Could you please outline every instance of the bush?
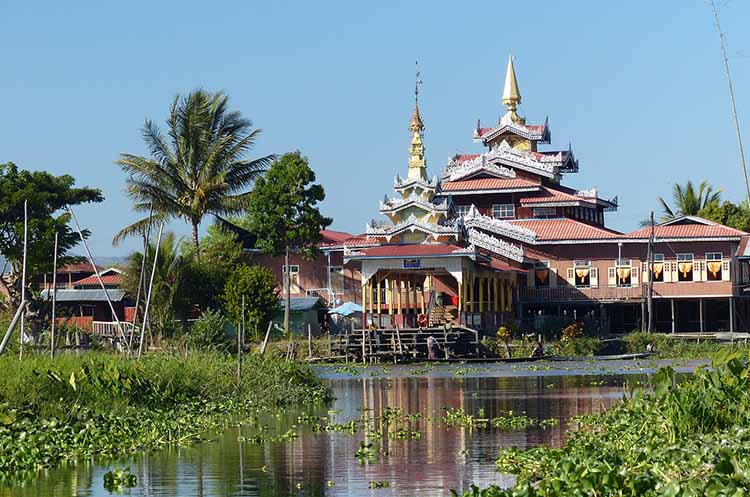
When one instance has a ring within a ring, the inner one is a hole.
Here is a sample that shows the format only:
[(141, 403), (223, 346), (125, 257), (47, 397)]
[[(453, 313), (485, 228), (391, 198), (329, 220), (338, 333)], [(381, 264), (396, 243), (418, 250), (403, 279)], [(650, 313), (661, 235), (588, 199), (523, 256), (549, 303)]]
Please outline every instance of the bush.
[(602, 347), (602, 342), (600, 339), (591, 337), (580, 337), (578, 338), (573, 338), (563, 339), (559, 342), (553, 345), (553, 349), (557, 355), (569, 357), (574, 356), (593, 356), (598, 354)]
[(226, 310), (232, 319), (238, 321), (242, 321), (242, 300), (244, 295), (245, 303), (245, 320), (249, 338), (266, 324), (278, 307), (278, 292), (276, 279), (270, 269), (260, 266), (240, 266), (232, 272), (225, 285), (222, 299)]
[(187, 336), (187, 342), (194, 347), (201, 348), (220, 348), (228, 344), (228, 337), (226, 331), (228, 322), (225, 316), (219, 311), (208, 310), (192, 325)]

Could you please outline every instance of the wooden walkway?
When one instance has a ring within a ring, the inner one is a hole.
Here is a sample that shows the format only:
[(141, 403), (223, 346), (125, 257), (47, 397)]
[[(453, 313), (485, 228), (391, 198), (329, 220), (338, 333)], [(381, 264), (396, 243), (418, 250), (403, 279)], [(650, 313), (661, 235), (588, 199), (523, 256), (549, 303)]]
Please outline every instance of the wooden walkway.
[(330, 337), (329, 352), (328, 357), (309, 358), (310, 361), (322, 361), (339, 360), (369, 362), (405, 362), (428, 358), (427, 338), (432, 336), (437, 340), (440, 358), (461, 357), (478, 357), (480, 347), (478, 331), (461, 326), (443, 326), (445, 327), (377, 329), (368, 330), (356, 329)]

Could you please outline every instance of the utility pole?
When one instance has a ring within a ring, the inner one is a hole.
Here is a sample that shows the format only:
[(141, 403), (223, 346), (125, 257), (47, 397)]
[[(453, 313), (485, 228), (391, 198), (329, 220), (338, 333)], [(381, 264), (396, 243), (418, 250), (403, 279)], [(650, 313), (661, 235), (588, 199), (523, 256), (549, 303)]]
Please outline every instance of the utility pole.
[[(23, 304), (26, 304), (26, 288), (27, 258), (28, 236), (28, 201), (24, 200), (24, 230), (23, 253), (22, 281), (21, 296), (21, 300)], [(20, 317), (20, 336), (19, 359), (21, 359), (23, 355), (23, 347), (25, 336), (25, 305), (22, 305), (23, 310)]]
[(50, 343), (51, 349), (51, 357), (54, 358), (56, 350), (56, 304), (57, 282), (57, 267), (58, 245), (58, 232), (55, 232), (53, 264), (52, 302), (52, 308), (51, 331)]
[(648, 280), (647, 307), (648, 321), (647, 330), (649, 333), (653, 332), (654, 319), (653, 314), (653, 264), (655, 231), (654, 222), (654, 214), (651, 210), (650, 217), (650, 221), (651, 228), (648, 245), (647, 262)]
[(722, 54), (727, 80), (732, 107), (733, 116), (739, 148), (740, 156), (744, 179), (746, 194), (746, 201), (749, 210), (750, 208), (750, 184), (748, 181), (748, 176), (740, 127), (737, 113), (736, 104), (730, 72), (724, 34), (721, 28), (719, 17), (719, 12), (715, 4), (714, 0), (707, 0), (710, 6), (715, 20), (715, 24), (719, 35)]

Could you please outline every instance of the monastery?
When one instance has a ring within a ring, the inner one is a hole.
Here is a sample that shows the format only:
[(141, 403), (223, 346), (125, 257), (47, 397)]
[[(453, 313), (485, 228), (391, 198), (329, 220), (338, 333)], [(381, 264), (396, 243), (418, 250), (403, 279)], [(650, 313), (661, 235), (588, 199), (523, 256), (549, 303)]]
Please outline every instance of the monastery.
[[(501, 101), (504, 107), (496, 126), (476, 126), (472, 139), (484, 147), (483, 153), (452, 156), (439, 175), (429, 176), (425, 158), (424, 125), (419, 107), (419, 80), (415, 89), (415, 103), (409, 126), (411, 140), (406, 177), (396, 176), (393, 194), (380, 201), (379, 210), (383, 220), (370, 222), (359, 236), (327, 230), (323, 233), (322, 256), (311, 262), (296, 258), (290, 268), (293, 296), (322, 296), (328, 303), (355, 302), (364, 306), (366, 322), (379, 327), (407, 327), (456, 323), (493, 333), (499, 325), (510, 320), (521, 322), (524, 329), (533, 330), (578, 320), (602, 333), (619, 333), (646, 328), (648, 287), (651, 277), (655, 330), (666, 332), (707, 331), (737, 331), (748, 324), (748, 301), (745, 290), (750, 282), (748, 234), (701, 218), (686, 216), (625, 234), (606, 227), (606, 213), (618, 209), (618, 198), (603, 198), (596, 189), (578, 190), (563, 185), (566, 175), (579, 173), (579, 163), (570, 147), (564, 150), (551, 148), (550, 123), (530, 124), (517, 111), (522, 99), (512, 58), (508, 61)], [(273, 268), (281, 282), (282, 265), (260, 257), (260, 261)]]

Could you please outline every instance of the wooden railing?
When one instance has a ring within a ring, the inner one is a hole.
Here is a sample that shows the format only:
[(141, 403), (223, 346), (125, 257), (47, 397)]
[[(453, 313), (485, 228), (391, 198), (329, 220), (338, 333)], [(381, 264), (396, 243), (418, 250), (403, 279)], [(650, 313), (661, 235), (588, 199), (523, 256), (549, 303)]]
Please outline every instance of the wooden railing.
[(644, 298), (646, 294), (646, 285), (641, 285), (634, 287), (615, 287), (603, 286), (592, 288), (581, 288), (566, 285), (559, 287), (536, 288), (522, 287), (519, 288), (519, 294), (521, 302), (558, 301), (611, 301), (630, 300), (634, 299), (639, 300)]
[[(116, 322), (112, 322), (92, 321), (93, 335), (105, 337), (117, 337), (120, 333)], [(121, 321), (120, 324), (124, 333), (127, 335), (131, 333), (133, 329), (133, 323)]]

